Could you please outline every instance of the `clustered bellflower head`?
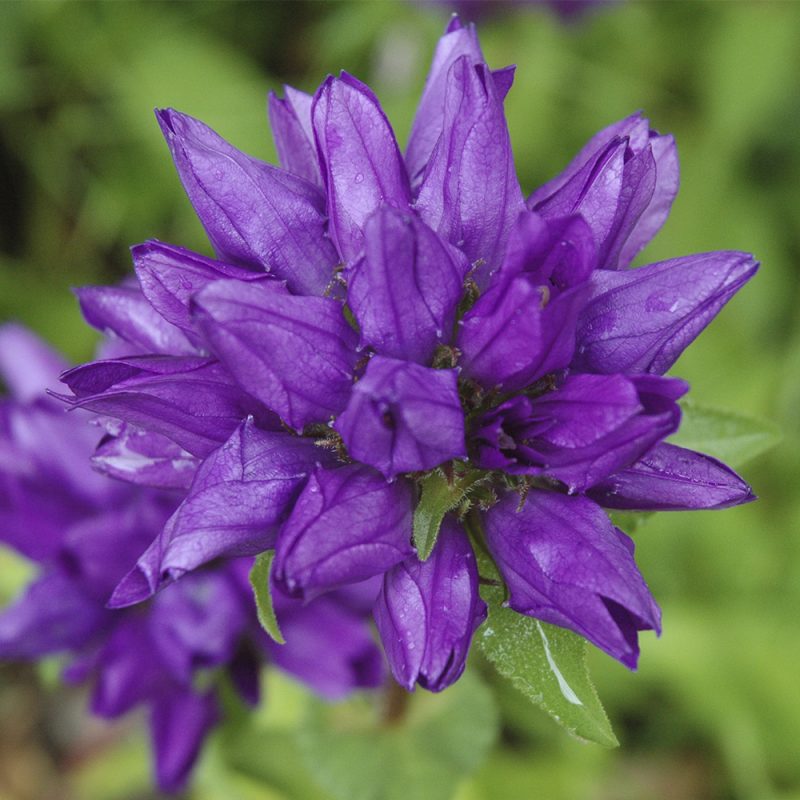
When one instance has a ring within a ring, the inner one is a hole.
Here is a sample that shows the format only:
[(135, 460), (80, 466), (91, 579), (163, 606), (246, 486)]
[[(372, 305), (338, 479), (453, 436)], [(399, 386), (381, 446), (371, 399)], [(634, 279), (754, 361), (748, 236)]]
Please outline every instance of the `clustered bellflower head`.
[[(148, 458), (126, 463), (127, 478), (169, 485), (192, 474), (187, 496), (112, 596), (116, 607), (138, 603), (208, 562), (274, 550), (273, 580), (282, 591), (303, 601), (379, 575), (374, 617), (394, 676), (402, 686), (442, 690), (461, 675), (472, 636), (486, 614), (476, 553), (488, 553), (498, 568), (513, 610), (575, 631), (632, 669), (637, 665), (639, 630), (660, 630), (660, 612), (635, 564), (632, 541), (611, 522), (605, 510), (718, 509), (753, 499), (744, 481), (714, 458), (664, 443), (678, 427), (685, 382), (663, 374), (758, 267), (749, 254), (709, 252), (630, 269), (631, 262), (664, 223), (679, 183), (673, 137), (660, 135), (637, 113), (595, 135), (564, 171), (526, 199), (518, 183), (503, 108), (515, 71), (486, 65), (474, 29), (453, 18), (437, 47), (404, 155), (373, 91), (348, 73), (326, 79), (312, 97), (294, 89), (269, 97), (269, 115), (281, 166), (273, 166), (241, 153), (200, 121), (170, 109), (156, 112), (182, 183), (212, 243), (215, 259), (154, 240), (132, 248), (138, 286), (82, 289), (79, 299), (89, 322), (148, 354), (97, 361), (65, 373), (74, 405), (126, 422), (126, 429), (105, 442), (100, 459), (133, 450)], [(436, 516), (436, 498), (450, 501)]]
[[(59, 651), (72, 655), (63, 675), (68, 682), (92, 681), (91, 711), (104, 718), (115, 718), (140, 705), (148, 708), (158, 782), (165, 791), (178, 791), (186, 782), (204, 740), (223, 715), (217, 688), (223, 673), (247, 704), (258, 702), (260, 666), (269, 659), (327, 698), (338, 698), (357, 686), (376, 686), (382, 679), (382, 661), (354, 597), (326, 597), (308, 606), (276, 593), (276, 614), (291, 643), (281, 648), (266, 636), (257, 621), (248, 580), (249, 559), (232, 560), (193, 573), (143, 606), (114, 612), (105, 607), (112, 590), (177, 507), (184, 492), (150, 489), (112, 480), (92, 470), (89, 460), (100, 434), (83, 413), (65, 414), (62, 405), (44, 392), (66, 364), (22, 327), (0, 327), (0, 376), (12, 394), (0, 402), (0, 540), (41, 565), (40, 574), (15, 603), (0, 612), (0, 659), (34, 660)], [(99, 458), (112, 467), (132, 460), (145, 469), (149, 458), (140, 450), (108, 456), (101, 444)]]

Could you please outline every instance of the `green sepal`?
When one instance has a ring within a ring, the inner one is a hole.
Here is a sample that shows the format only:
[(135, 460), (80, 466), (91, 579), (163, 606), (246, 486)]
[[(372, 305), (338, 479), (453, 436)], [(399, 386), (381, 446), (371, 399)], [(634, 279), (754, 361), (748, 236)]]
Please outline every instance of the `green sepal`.
[(456, 462), (450, 475), (441, 469), (435, 470), (424, 477), (419, 483), (421, 492), (420, 499), (414, 515), (413, 526), (413, 540), (419, 559), (424, 562), (429, 558), (435, 545), (444, 516), (455, 509), (467, 499), (470, 490), (486, 479), (485, 474), (475, 471), (466, 471), (460, 463)]
[(361, 332), (359, 324), (354, 314), (348, 305), (344, 304), (342, 308), (342, 312), (344, 317), (347, 322), (355, 332), (360, 335)]
[(272, 639), (279, 644), (286, 644), (280, 629), (275, 612), (271, 594), (270, 579), (271, 568), (274, 557), (274, 550), (269, 550), (258, 555), (248, 577), (254, 593), (258, 619), (263, 628)]

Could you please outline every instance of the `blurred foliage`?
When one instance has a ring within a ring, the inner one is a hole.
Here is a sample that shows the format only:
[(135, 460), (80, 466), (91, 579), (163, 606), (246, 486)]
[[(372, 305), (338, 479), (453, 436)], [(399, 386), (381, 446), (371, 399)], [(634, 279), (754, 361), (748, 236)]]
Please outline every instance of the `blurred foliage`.
[[(655, 515), (636, 531), (639, 563), (665, 613), (663, 638), (644, 637), (640, 673), (633, 675), (594, 650), (589, 664), (622, 746), (614, 751), (574, 742), (476, 657), (471, 669), (484, 674), (501, 707), (501, 739), (474, 778), (462, 780), (457, 800), (540, 797), (549, 800), (787, 800), (800, 797), (800, 692), (797, 687), (800, 604), (800, 316), (800, 4), (792, 2), (620, 2), (565, 27), (543, 10), (515, 7), (484, 21), (480, 33), (490, 64), (518, 63), (517, 79), (506, 104), (520, 179), (527, 190), (555, 174), (595, 130), (639, 108), (678, 140), (684, 181), (670, 220), (645, 254), (648, 261), (705, 250), (735, 248), (756, 252), (763, 270), (680, 361), (675, 372), (693, 383), (692, 401), (777, 421), (783, 442), (742, 469), (762, 499), (730, 512)], [(372, 84), (404, 141), (433, 47), (447, 16), (441, 3), (59, 2), (0, 3), (0, 316), (27, 322), (76, 359), (89, 357), (95, 336), (81, 323), (69, 286), (116, 280), (129, 271), (128, 245), (153, 236), (208, 252), (203, 233), (183, 195), (151, 112), (154, 106), (170, 105), (201, 118), (242, 149), (267, 160), (275, 157), (264, 114), (266, 91), (286, 82), (311, 90), (327, 72), (345, 68)], [(83, 697), (43, 684), (30, 669), (3, 667), (0, 676), (0, 800), (38, 799), (123, 800), (152, 797), (144, 736), (137, 719), (109, 729), (80, 715)], [(309, 698), (286, 679), (269, 676), (266, 703), (255, 719), (236, 718), (214, 741), (197, 775), (194, 800), (273, 798), (325, 800), (306, 774)], [(0, 597), (8, 599), (28, 569), (2, 557)], [(476, 743), (465, 735), (452, 763), (466, 763)], [(419, 707), (439, 701), (418, 693)]]

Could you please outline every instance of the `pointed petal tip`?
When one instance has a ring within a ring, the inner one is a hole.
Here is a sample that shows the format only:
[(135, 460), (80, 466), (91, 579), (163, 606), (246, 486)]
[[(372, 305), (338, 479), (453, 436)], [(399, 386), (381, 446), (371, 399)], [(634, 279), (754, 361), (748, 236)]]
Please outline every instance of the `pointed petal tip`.
[(152, 250), (153, 244), (157, 243), (157, 240), (148, 239), (143, 242), (140, 242), (129, 246), (129, 250), (133, 259), (135, 259), (139, 254), (147, 254)]
[(458, 13), (457, 12), (453, 12), (445, 28), (444, 35), (460, 30), (464, 28), (464, 26)]
[(700, 254), (700, 256), (725, 258), (729, 258), (728, 271), (724, 285), (731, 287), (735, 287), (734, 292), (740, 288), (756, 274), (761, 266), (761, 262), (751, 252), (734, 250), (727, 251), (723, 250)]
[(734, 507), (751, 503), (759, 499), (758, 495), (754, 493), (751, 486), (742, 480), (741, 492), (738, 498), (732, 498), (726, 507)]
[(368, 89), (368, 86), (354, 75), (346, 70), (340, 70), (338, 78), (331, 76), (334, 82), (337, 81), (347, 84), (349, 86), (358, 90)]
[(638, 672), (638, 664), (640, 653), (637, 645), (636, 649), (635, 649), (617, 657), (617, 660), (621, 663), (628, 669), (633, 672)]
[(153, 587), (148, 576), (138, 564), (120, 581), (106, 604), (108, 609), (122, 609), (142, 602), (155, 595), (157, 587)]
[(175, 134), (173, 123), (176, 117), (181, 115), (176, 110), (170, 107), (154, 109), (154, 114), (159, 125), (165, 137), (168, 137)]
[[(71, 395), (56, 392), (50, 389), (48, 389), (44, 392), (49, 396), (64, 403), (69, 405), (69, 408), (65, 409), (65, 411), (70, 411), (79, 407), (77, 398)], [(69, 369), (59, 376), (59, 381), (65, 382), (63, 378), (66, 376), (69, 371)]]
[(193, 134), (208, 132), (214, 133), (207, 125), (200, 120), (188, 114), (179, 111), (171, 107), (160, 109), (155, 109), (155, 116), (165, 138), (171, 147), (180, 144), (183, 139), (191, 138)]
[(748, 280), (757, 273), (761, 266), (761, 262), (756, 258), (754, 254), (748, 253), (741, 253), (749, 262), (749, 273), (746, 279)]

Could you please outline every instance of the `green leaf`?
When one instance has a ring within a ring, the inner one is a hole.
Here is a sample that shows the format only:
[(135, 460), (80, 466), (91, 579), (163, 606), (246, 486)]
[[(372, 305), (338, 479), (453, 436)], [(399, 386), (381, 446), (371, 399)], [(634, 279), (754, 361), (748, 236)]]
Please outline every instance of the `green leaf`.
[[(235, 769), (229, 764), (222, 746), (223, 737), (216, 737), (206, 745), (193, 780), (192, 796), (193, 800), (216, 800), (223, 797), (227, 800), (290, 800), (290, 796), (274, 786), (269, 778), (261, 775), (253, 776)], [(275, 752), (270, 749), (271, 758), (275, 759)]]
[[(266, 790), (278, 793), (283, 800), (331, 800), (330, 795), (322, 791), (309, 775), (294, 732), (307, 712), (312, 696), (301, 683), (277, 670), (270, 668), (262, 672), (262, 697), (267, 699), (254, 709), (250, 707), (244, 717), (231, 719), (226, 705), (224, 723), (217, 731), (210, 744), (218, 746), (218, 757), (226, 775), (233, 774), (265, 788), (265, 797), (271, 797)], [(209, 757), (203, 755), (192, 799), (198, 788), (206, 789), (205, 794), (198, 794), (204, 800), (228, 799), (230, 795), (220, 786), (205, 786), (203, 769)]]
[(274, 557), (274, 550), (269, 550), (258, 555), (250, 572), (249, 579), (253, 590), (256, 603), (258, 619), (263, 628), (273, 640), (280, 644), (285, 644), (285, 640), (280, 630), (273, 606), (270, 587), (270, 576), (271, 568)]
[(685, 400), (682, 404), (683, 414), (680, 430), (669, 440), (672, 444), (709, 454), (732, 466), (737, 467), (765, 452), (778, 443), (780, 436), (777, 426), (770, 421), (757, 419), (726, 410), (711, 408)]
[(507, 678), (532, 701), (540, 706), (572, 734), (580, 739), (593, 741), (607, 747), (616, 747), (618, 743), (589, 676), (586, 661), (586, 641), (572, 632), (523, 615), (503, 606), (503, 587), (483, 586), (482, 593), (489, 607), (489, 616), (476, 637), (483, 651), (501, 675)]
[(653, 516), (654, 512), (630, 511), (618, 511), (614, 510), (606, 513), (608, 513), (613, 524), (628, 534), (632, 535), (637, 532), (639, 528)]
[(404, 718), (390, 722), (382, 718), (380, 705), (372, 698), (362, 695), (339, 705), (314, 704), (308, 720), (299, 731), (300, 743), (309, 770), (323, 788), (339, 800), (451, 800), (460, 782), (481, 765), (496, 737), (498, 721), (492, 694), (476, 675), (469, 672), (445, 692), (437, 695), (419, 691), (406, 697), (408, 708)]
[[(330, 800), (330, 795), (322, 791), (312, 779), (306, 767), (305, 761), (295, 740), (294, 730), (289, 727), (278, 729), (262, 729), (252, 726), (230, 736), (221, 738), (222, 758), (226, 774), (230, 776), (234, 775), (251, 781), (254, 786), (263, 787), (263, 798), (271, 797), (266, 791), (278, 793), (283, 800)], [(208, 792), (208, 800), (227, 799), (231, 796), (217, 785), (217, 792)]]
[(471, 489), (484, 479), (483, 474), (476, 472), (464, 472), (448, 476), (440, 469), (429, 474), (420, 482), (421, 494), (419, 503), (415, 512), (413, 524), (413, 540), (420, 560), (426, 561), (434, 548), (442, 522), (446, 513), (455, 509), (467, 496)]

